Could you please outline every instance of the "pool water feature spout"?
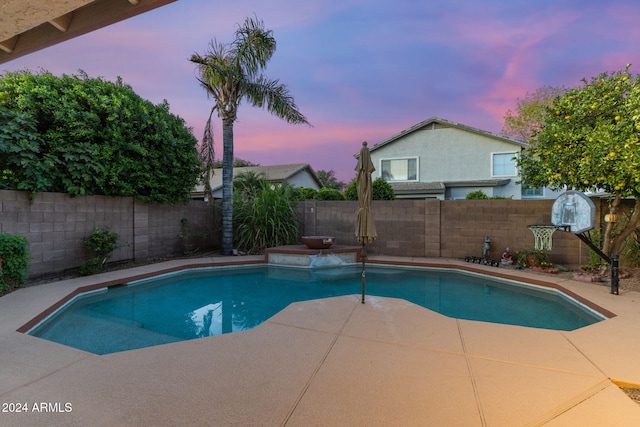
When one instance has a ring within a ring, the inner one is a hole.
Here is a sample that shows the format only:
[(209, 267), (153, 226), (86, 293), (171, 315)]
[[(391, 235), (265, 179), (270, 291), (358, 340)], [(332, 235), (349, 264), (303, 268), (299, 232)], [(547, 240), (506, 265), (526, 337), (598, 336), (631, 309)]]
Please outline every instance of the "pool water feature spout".
[(309, 255), (310, 262), (309, 263), (309, 267), (331, 266), (344, 265), (346, 264), (344, 260), (339, 257), (335, 254), (323, 254), (321, 249), (317, 254), (313, 255)]

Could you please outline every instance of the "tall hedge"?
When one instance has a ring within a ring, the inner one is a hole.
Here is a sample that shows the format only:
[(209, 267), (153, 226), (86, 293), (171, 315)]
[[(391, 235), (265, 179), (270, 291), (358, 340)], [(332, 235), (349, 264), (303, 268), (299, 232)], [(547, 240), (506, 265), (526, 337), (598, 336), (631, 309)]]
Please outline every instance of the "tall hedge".
[(201, 173), (201, 167), (197, 151), (197, 141), (183, 119), (170, 113), (168, 102), (155, 105), (139, 96), (119, 78), (115, 83), (98, 78), (90, 78), (86, 74), (57, 76), (45, 71), (38, 72), (21, 71), (4, 73), (0, 79), (0, 188), (39, 191), (61, 192), (73, 195), (86, 195), (135, 196), (153, 201), (172, 202), (188, 199)]

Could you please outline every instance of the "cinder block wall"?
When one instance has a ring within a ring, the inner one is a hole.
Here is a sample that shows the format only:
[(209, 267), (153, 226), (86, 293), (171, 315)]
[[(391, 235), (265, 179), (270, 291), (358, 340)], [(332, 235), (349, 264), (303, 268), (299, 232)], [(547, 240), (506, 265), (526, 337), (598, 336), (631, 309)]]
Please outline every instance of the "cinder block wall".
[[(31, 276), (39, 276), (79, 266), (88, 256), (81, 239), (88, 237), (95, 226), (102, 228), (108, 227), (120, 236), (120, 242), (132, 242), (134, 221), (133, 214), (133, 198), (112, 198), (101, 196), (78, 197), (72, 198), (65, 194), (57, 193), (36, 193), (31, 201), (27, 192), (11, 191), (0, 191), (0, 231), (13, 234), (20, 234), (27, 238), (32, 259), (30, 269)], [(115, 252), (112, 261), (133, 259), (133, 246), (125, 246)]]
[[(367, 246), (368, 253), (396, 256), (463, 258), (470, 255), (481, 256), (485, 235), (491, 239), (491, 257), (498, 260), (505, 248), (509, 246), (513, 254), (521, 250), (534, 248), (534, 235), (526, 226), (550, 224), (552, 200), (427, 200), (414, 200), (373, 201), (372, 209), (378, 234), (376, 242)], [(326, 235), (335, 236), (338, 244), (358, 245), (355, 235), (355, 219), (358, 206), (357, 202), (335, 201), (306, 201), (297, 205), (302, 224), (301, 235)], [(556, 231), (553, 236), (553, 245), (550, 255), (551, 261), (573, 267), (588, 263), (588, 248), (573, 234)], [(595, 218), (601, 218), (598, 210)]]
[(115, 252), (110, 261), (142, 260), (179, 255), (183, 253), (182, 239), (177, 236), (181, 231), (181, 218), (187, 218), (193, 235), (206, 234), (207, 238), (197, 238), (194, 243), (202, 249), (211, 249), (220, 243), (214, 222), (214, 207), (201, 201), (175, 205), (146, 204), (131, 198), (98, 196), (72, 197), (59, 193), (36, 193), (31, 201), (27, 192), (0, 190), (0, 232), (23, 235), (28, 239), (31, 256), (30, 277), (37, 277), (60, 272), (82, 265), (91, 255), (83, 244), (83, 239), (91, 234), (94, 227), (108, 228), (120, 235), (118, 243), (124, 245)]
[[(441, 244), (440, 257), (460, 258), (468, 255), (481, 256), (485, 235), (491, 239), (491, 257), (498, 260), (505, 248), (510, 247), (512, 253), (527, 249), (533, 249), (535, 244), (534, 235), (527, 225), (549, 225), (551, 221), (551, 207), (554, 200), (462, 200), (458, 201), (449, 200), (440, 202), (442, 207), (441, 222)], [(550, 256), (552, 262), (572, 266), (588, 263), (588, 248), (573, 234), (556, 231), (553, 235), (553, 244)]]
[[(186, 250), (219, 248), (221, 239), (220, 208), (198, 201), (175, 205), (147, 204), (132, 199), (100, 196), (72, 197), (57, 193), (37, 193), (31, 201), (27, 192), (0, 190), (0, 232), (24, 235), (29, 240), (32, 259), (31, 278), (56, 273), (80, 266), (90, 255), (81, 240), (89, 235), (94, 227), (109, 228), (119, 234), (122, 247), (114, 255), (112, 261), (134, 260), (138, 261), (182, 255)], [(552, 200), (425, 200), (373, 201), (372, 208), (379, 239), (366, 247), (369, 254), (394, 256), (463, 258), (470, 255), (481, 256), (485, 235), (491, 239), (491, 257), (497, 260), (508, 245), (513, 253), (534, 247), (534, 237), (527, 225), (550, 224)], [(310, 201), (298, 203), (297, 209), (301, 222), (300, 235), (332, 235), (343, 245), (357, 245), (354, 226), (359, 203), (350, 201)], [(573, 234), (555, 231), (551, 261), (573, 267), (587, 263), (589, 258), (587, 247)], [(180, 237), (181, 218), (186, 218), (191, 236), (189, 248)], [(601, 218), (600, 200), (594, 199), (598, 210), (596, 218)]]
[[(146, 244), (149, 252), (143, 253), (143, 248), (137, 248), (139, 258), (162, 258), (169, 257), (200, 249), (210, 249), (219, 247), (221, 238), (221, 227), (216, 221), (216, 210), (210, 205), (201, 201), (193, 201), (187, 204), (171, 205), (150, 204), (146, 205), (136, 204), (136, 209), (145, 207), (148, 212), (148, 223), (146, 227), (141, 222), (140, 227), (136, 227), (137, 237), (140, 245)], [(190, 236), (188, 246), (185, 247), (185, 240), (177, 236), (183, 233), (181, 221), (184, 217)]]

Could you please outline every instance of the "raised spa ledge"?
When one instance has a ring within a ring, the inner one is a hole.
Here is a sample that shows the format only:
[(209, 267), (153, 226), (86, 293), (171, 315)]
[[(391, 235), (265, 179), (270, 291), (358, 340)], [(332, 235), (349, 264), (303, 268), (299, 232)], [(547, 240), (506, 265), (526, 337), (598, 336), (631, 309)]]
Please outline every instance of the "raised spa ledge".
[[(265, 250), (265, 261), (270, 264), (307, 267), (320, 264), (327, 264), (330, 262), (339, 262), (343, 264), (357, 263), (361, 261), (360, 254), (361, 246), (333, 245), (327, 249), (310, 249), (305, 245), (302, 244), (298, 245), (288, 245), (269, 248)], [(329, 261), (326, 263), (322, 262), (318, 263), (319, 259)]]

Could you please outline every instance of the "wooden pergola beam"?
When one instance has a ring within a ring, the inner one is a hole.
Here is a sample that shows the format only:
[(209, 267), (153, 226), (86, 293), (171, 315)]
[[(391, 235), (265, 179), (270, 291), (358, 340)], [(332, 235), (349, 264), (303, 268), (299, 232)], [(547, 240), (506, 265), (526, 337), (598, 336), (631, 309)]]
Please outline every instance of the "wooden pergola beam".
[(72, 22), (74, 13), (72, 12), (66, 14), (49, 21), (50, 24), (60, 31), (65, 32), (68, 30)]
[(5, 52), (8, 53), (12, 53), (15, 47), (19, 37), (19, 35), (17, 35), (9, 39), (2, 41), (0, 41), (0, 49)]

